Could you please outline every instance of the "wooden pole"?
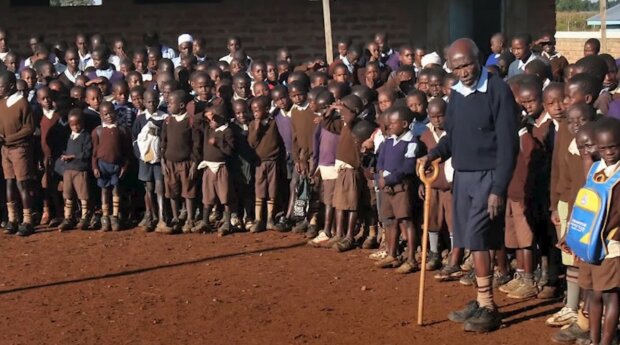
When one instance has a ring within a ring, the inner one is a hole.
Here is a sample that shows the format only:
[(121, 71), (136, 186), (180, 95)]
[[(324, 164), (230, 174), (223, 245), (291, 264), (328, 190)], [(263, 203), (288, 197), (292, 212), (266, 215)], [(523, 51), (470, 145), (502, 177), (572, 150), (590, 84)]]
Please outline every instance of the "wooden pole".
[(332, 65), (334, 55), (333, 52), (332, 34), (331, 21), (331, 16), (330, 5), (329, 0), (322, 0), (323, 13), (324, 21), (325, 43), (326, 49), (326, 58), (328, 65)]
[(606, 16), (607, 4), (607, 0), (600, 0), (600, 10), (601, 32), (601, 53), (607, 53), (607, 44), (606, 23)]

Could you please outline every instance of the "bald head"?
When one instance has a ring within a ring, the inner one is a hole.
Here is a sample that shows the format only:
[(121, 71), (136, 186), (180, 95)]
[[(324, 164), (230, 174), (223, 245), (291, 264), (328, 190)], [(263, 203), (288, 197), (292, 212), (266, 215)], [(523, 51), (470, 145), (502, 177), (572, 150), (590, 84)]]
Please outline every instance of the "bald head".
[(453, 72), (465, 86), (471, 87), (475, 85), (480, 75), (481, 66), (479, 60), (479, 50), (475, 43), (471, 39), (465, 38), (461, 38), (452, 43), (448, 50), (448, 59)]

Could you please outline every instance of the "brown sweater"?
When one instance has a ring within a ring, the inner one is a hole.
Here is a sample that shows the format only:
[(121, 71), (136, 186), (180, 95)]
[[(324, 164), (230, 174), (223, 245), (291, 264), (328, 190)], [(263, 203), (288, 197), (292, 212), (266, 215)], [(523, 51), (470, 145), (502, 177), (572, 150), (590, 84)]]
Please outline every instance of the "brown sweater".
[(579, 189), (584, 186), (587, 176), (587, 171), (585, 171), (583, 160), (581, 156), (572, 154), (566, 150), (562, 163), (560, 176), (561, 178), (561, 187), (565, 188), (566, 192), (567, 201), (569, 205), (569, 209), (572, 210), (572, 207), (576, 199)]
[(569, 202), (570, 196), (565, 182), (561, 180), (561, 162), (563, 161), (564, 153), (568, 153), (568, 148), (573, 138), (572, 134), (570, 133), (565, 118), (560, 123), (558, 131), (556, 134), (552, 157), (551, 170), (550, 197), (550, 210), (556, 210), (559, 201)]
[(520, 136), (520, 151), (518, 155), (514, 172), (508, 188), (507, 196), (512, 200), (519, 201), (532, 201), (533, 197), (536, 193), (536, 183), (539, 166), (536, 164), (539, 159), (541, 148), (540, 143), (534, 139), (533, 135), (528, 132)]
[(321, 126), (332, 133), (339, 134), (339, 138), (336, 153), (336, 159), (350, 165), (357, 170), (361, 165), (361, 145), (352, 133), (353, 123), (347, 123), (339, 118), (331, 116), (331, 117), (322, 120)]
[[(33, 114), (30, 106), (26, 98), (15, 94), (7, 98), (0, 100), (0, 136), (4, 138), (4, 145), (8, 147), (26, 145), (30, 143), (35, 127)], [(9, 107), (7, 103), (7, 100), (15, 101)]]
[[(261, 161), (273, 161), (277, 159), (281, 152), (282, 142), (274, 119), (269, 117), (267, 124), (260, 123), (260, 120), (254, 120), (249, 124), (248, 142), (251, 147), (255, 150), (256, 154)], [(257, 128), (257, 122), (259, 123)]]
[(198, 126), (197, 120), (192, 119), (189, 113), (183, 121), (178, 121), (172, 116), (168, 117), (162, 126), (161, 147), (162, 155), (166, 161), (175, 162), (193, 161), (197, 162), (202, 155), (200, 153), (200, 143), (202, 139), (200, 136), (200, 131), (194, 130), (194, 126)]
[[(447, 191), (451, 190), (451, 184), (447, 181), (444, 169), (444, 163), (439, 164), (439, 171), (438, 178), (432, 183), (432, 188), (443, 191)], [(430, 150), (434, 149), (437, 143), (433, 134), (429, 128), (428, 130), (424, 131), (420, 138), (420, 140), (424, 146), (425, 152), (429, 152)]]
[[(40, 125), (41, 139), (41, 148), (44, 158), (51, 158), (52, 154), (52, 150), (50, 146), (54, 147), (53, 143), (48, 142), (48, 133), (51, 127), (52, 127), (58, 123), (59, 117), (57, 113), (55, 112), (50, 119), (45, 116), (41, 116), (39, 127)], [(49, 138), (50, 139), (54, 138)]]
[[(608, 217), (604, 233), (604, 236), (607, 236), (611, 230), (620, 227), (620, 183), (613, 188), (609, 211)], [(620, 230), (618, 230), (613, 238), (615, 240), (620, 240)]]
[(304, 161), (311, 159), (313, 152), (313, 146), (314, 134), (316, 127), (314, 120), (316, 116), (308, 106), (304, 111), (294, 107), (291, 111), (292, 135), (292, 157), (295, 162)]
[[(230, 126), (223, 130), (216, 130), (208, 127), (204, 130), (203, 141), (203, 160), (211, 162), (226, 162), (233, 152), (235, 148), (235, 142), (232, 130)], [(213, 145), (209, 144), (210, 138), (215, 138), (215, 144)]]
[(106, 128), (102, 126), (98, 126), (91, 134), (93, 147), (92, 162), (93, 169), (98, 169), (98, 161), (101, 160), (107, 163), (119, 165), (126, 168), (129, 163), (129, 159), (133, 152), (132, 150), (131, 137), (130, 133), (122, 127), (118, 126), (114, 128)]

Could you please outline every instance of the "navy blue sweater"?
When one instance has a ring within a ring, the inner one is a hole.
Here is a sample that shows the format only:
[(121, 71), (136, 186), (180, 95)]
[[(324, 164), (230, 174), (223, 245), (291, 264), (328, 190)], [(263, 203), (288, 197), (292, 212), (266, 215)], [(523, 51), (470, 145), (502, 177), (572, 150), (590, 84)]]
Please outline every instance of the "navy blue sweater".
[(477, 171), (494, 170), (495, 174), (491, 193), (505, 197), (512, 176), (519, 148), (518, 130), (519, 126), (518, 111), (513, 95), (507, 84), (497, 76), (489, 73), (485, 92), (480, 92), (480, 87), (473, 93), (466, 97), (455, 90), (450, 94), (445, 123), (447, 134), (429, 154), (429, 160), (440, 158), (444, 161), (451, 157), (454, 169), (458, 171)]
[(413, 176), (415, 170), (417, 145), (416, 140), (412, 131), (407, 131), (399, 139), (390, 138), (380, 145), (378, 152), (378, 156), (376, 169), (379, 173), (383, 172), (386, 185), (391, 186), (402, 183), (405, 178)]

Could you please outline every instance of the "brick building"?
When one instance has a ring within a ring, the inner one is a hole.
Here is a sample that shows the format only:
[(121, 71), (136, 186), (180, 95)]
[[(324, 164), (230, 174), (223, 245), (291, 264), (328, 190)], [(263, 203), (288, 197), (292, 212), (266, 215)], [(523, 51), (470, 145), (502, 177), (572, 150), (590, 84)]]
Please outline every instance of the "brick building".
[[(28, 36), (35, 33), (44, 33), (47, 42), (62, 40), (72, 42), (76, 32), (100, 32), (107, 37), (124, 36), (131, 45), (138, 44), (144, 30), (157, 30), (165, 43), (175, 46), (176, 36), (183, 31), (207, 38), (209, 55), (217, 57), (224, 55), (226, 36), (240, 35), (249, 56), (266, 58), (279, 47), (288, 45), (297, 59), (324, 53), (324, 37), (321, 1), (311, 0), (167, 0), (103, 0), (103, 5), (95, 7), (47, 7), (48, 0), (0, 0), (0, 25), (11, 32), (12, 50), (25, 51)], [(555, 28), (555, 0), (336, 0), (331, 3), (334, 41), (348, 35), (361, 44), (371, 39), (374, 32), (385, 31), (390, 34), (392, 46), (397, 47), (403, 43), (419, 44), (438, 51), (456, 37), (468, 36), (474, 38), (483, 50), (488, 49), (488, 39), (492, 33), (502, 30), (509, 34), (525, 31), (535, 35)]]

